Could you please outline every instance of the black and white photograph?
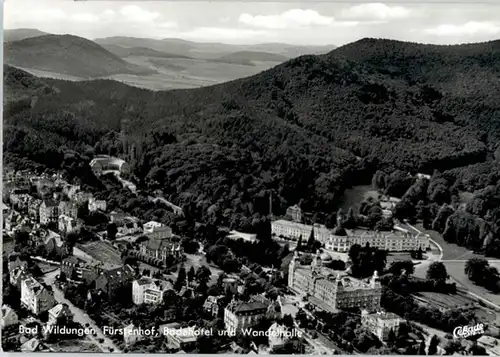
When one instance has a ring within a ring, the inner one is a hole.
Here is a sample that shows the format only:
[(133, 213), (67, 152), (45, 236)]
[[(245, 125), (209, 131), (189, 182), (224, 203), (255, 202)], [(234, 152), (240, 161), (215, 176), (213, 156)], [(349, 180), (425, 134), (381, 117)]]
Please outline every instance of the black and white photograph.
[(2, 285), (1, 349), (6, 352), (304, 355), (500, 355), (500, 2), (370, 1), (129, 1), (5, 0), (3, 6)]

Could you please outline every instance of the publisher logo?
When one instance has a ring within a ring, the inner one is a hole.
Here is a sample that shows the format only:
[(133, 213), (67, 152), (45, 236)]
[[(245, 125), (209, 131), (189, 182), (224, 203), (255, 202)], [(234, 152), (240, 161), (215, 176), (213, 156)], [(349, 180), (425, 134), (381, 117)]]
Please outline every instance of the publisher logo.
[(484, 325), (481, 323), (474, 326), (461, 326), (457, 327), (453, 330), (453, 334), (454, 338), (465, 338), (473, 336), (484, 333)]

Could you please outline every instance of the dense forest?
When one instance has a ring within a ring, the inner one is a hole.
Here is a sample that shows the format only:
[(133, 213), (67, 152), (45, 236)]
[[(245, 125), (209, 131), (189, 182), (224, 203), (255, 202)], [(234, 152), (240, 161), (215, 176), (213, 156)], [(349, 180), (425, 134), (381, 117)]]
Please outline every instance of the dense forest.
[[(389, 176), (394, 172), (410, 173), (444, 171), (441, 183), (465, 190), (494, 190), (489, 185), (498, 178), (498, 165), (492, 164), (500, 149), (500, 105), (494, 93), (500, 93), (500, 41), (462, 46), (432, 46), (385, 40), (364, 39), (320, 56), (303, 56), (251, 77), (214, 86), (196, 89), (155, 92), (130, 87), (117, 82), (104, 80), (73, 82), (37, 78), (9, 66), (4, 67), (6, 91), (4, 145), (7, 160), (22, 157), (55, 169), (63, 168), (72, 176), (91, 178), (85, 167), (95, 153), (118, 155), (130, 161), (140, 188), (161, 189), (166, 197), (176, 204), (189, 207), (191, 216), (237, 228), (261, 225), (268, 213), (268, 200), (272, 193), (274, 214), (282, 214), (285, 208), (300, 201), (304, 210), (318, 213), (319, 221), (335, 210), (344, 189), (352, 184), (369, 182), (377, 169)], [(436, 204), (450, 201), (436, 190)], [(474, 208), (479, 216), (487, 213), (486, 205)]]

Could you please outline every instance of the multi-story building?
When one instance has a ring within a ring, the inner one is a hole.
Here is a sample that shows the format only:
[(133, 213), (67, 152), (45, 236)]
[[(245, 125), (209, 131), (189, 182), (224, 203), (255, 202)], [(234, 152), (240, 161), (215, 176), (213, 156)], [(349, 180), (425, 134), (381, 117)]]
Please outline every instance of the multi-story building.
[(100, 211), (105, 212), (107, 208), (107, 204), (106, 200), (98, 200), (92, 197), (92, 198), (89, 199), (88, 208), (89, 211), (91, 212)]
[(143, 232), (148, 238), (153, 239), (164, 239), (171, 238), (172, 236), (172, 229), (169, 227), (159, 222), (153, 221), (152, 221), (145, 223), (143, 226)]
[(173, 290), (173, 285), (169, 282), (151, 278), (147, 277), (142, 277), (136, 280), (132, 284), (132, 299), (135, 305), (146, 304), (158, 304), (162, 302), (164, 293), (169, 290)]
[(165, 334), (169, 343), (173, 348), (184, 350), (185, 349), (190, 349), (195, 347), (198, 335), (195, 327), (188, 327), (184, 328), (174, 329), (169, 329), (168, 333)]
[(55, 325), (62, 318), (71, 319), (73, 316), (67, 304), (63, 303), (59, 303), (48, 311), (48, 320), (47, 324), (50, 325)]
[(302, 212), (301, 208), (297, 205), (293, 205), (295, 206), (288, 207), (286, 211), (286, 216), (289, 217), (293, 221), (298, 223), (302, 222)]
[(32, 198), (29, 203), (28, 208), (28, 216), (35, 221), (39, 222), (40, 218), (40, 207), (42, 203), (42, 200), (34, 198)]
[(59, 214), (58, 211), (58, 204), (54, 201), (49, 199), (45, 199), (40, 206), (40, 213), (39, 215), (41, 224), (46, 225), (52, 223), (57, 223)]
[(58, 228), (59, 232), (67, 234), (73, 232), (77, 231), (80, 228), (77, 220), (69, 216), (64, 215), (60, 215), (58, 219)]
[(314, 228), (314, 238), (318, 241), (324, 243), (330, 238), (331, 234), (330, 230), (323, 225), (319, 224), (315, 224), (314, 226), (286, 220), (278, 220), (271, 222), (272, 235), (278, 237), (291, 239), (296, 241), (302, 238), (304, 241), (308, 239)]
[(219, 312), (220, 302), (223, 297), (224, 296), (215, 296), (209, 295), (211, 296), (208, 296), (204, 303), (203, 307), (204, 311), (211, 315), (215, 317), (218, 316)]
[(238, 333), (245, 329), (253, 327), (260, 322), (263, 318), (267, 316), (269, 306), (264, 302), (252, 300), (246, 302), (242, 301), (232, 300), (226, 307), (224, 311), (224, 322), (226, 330)]
[(103, 155), (93, 159), (90, 164), (92, 170), (96, 176), (100, 176), (107, 171), (117, 171), (121, 173), (129, 173), (130, 169), (129, 165), (123, 160), (119, 158)]
[(147, 257), (160, 260), (162, 262), (166, 262), (169, 257), (173, 257), (176, 258), (181, 256), (183, 251), (180, 242), (173, 242), (168, 239), (149, 239), (149, 240), (142, 242), (139, 250), (139, 254), (147, 258)]
[(134, 278), (135, 273), (133, 268), (126, 264), (125, 266), (114, 269), (101, 271), (99, 275), (95, 280), (95, 284), (96, 290), (100, 290), (104, 293), (109, 297), (116, 293), (118, 289), (131, 282)]
[(345, 230), (346, 235), (338, 235), (332, 234), (330, 238), (325, 242), (325, 248), (329, 250), (341, 252), (348, 252), (353, 244), (364, 246), (368, 245), (382, 250), (393, 251), (409, 251), (421, 249), (425, 251), (430, 247), (430, 240), (428, 235), (423, 233), (413, 234), (407, 231), (398, 229), (388, 232), (381, 232), (362, 230)]
[(72, 218), (75, 219), (78, 217), (78, 206), (75, 202), (65, 201), (61, 201), (58, 206), (58, 211), (59, 215), (64, 215)]
[(380, 307), (380, 302), (382, 290), (376, 270), (373, 276), (369, 281), (363, 281), (344, 274), (338, 273), (328, 268), (322, 266), (322, 260), (319, 250), (310, 266), (301, 265), (298, 259), (298, 253), (295, 252), (289, 266), (288, 286), (297, 293), (308, 297), (311, 302), (320, 308), (329, 311), (335, 311), (338, 309), (357, 308), (361, 308), (371, 311), (377, 311)]
[(43, 312), (51, 309), (56, 303), (52, 291), (50, 291), (42, 285), (32, 277), (29, 277), (21, 282), (21, 304), (33, 313), (37, 315)]
[(362, 313), (361, 321), (362, 325), (374, 334), (382, 341), (386, 341), (388, 338), (391, 330), (397, 335), (400, 325), (402, 321), (400, 317), (393, 313), (383, 312), (368, 313), (365, 309)]

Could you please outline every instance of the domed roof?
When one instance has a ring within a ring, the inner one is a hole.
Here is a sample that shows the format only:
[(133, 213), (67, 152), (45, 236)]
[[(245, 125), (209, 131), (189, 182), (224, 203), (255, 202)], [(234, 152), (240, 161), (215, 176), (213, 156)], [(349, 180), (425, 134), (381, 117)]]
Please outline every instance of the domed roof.
[(333, 234), (339, 236), (347, 236), (347, 232), (346, 231), (343, 227), (339, 226), (336, 226), (333, 231)]

